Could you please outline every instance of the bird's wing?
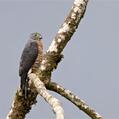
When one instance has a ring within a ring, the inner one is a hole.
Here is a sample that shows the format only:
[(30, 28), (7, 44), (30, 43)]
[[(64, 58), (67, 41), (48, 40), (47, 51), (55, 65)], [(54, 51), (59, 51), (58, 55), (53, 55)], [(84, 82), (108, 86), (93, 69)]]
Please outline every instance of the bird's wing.
[(24, 72), (28, 72), (30, 68), (31, 68), (35, 61), (38, 55), (38, 47), (37, 42), (33, 41), (31, 41), (26, 44), (24, 49), (22, 53), (20, 64), (19, 71), (19, 75), (21, 76)]

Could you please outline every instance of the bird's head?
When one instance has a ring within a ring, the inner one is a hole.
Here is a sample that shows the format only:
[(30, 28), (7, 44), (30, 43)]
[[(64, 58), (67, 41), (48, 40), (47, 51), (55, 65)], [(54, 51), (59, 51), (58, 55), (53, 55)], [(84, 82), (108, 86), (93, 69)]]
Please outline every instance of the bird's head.
[(33, 33), (30, 35), (30, 37), (31, 39), (36, 40), (41, 40), (42, 38), (41, 34), (37, 32)]

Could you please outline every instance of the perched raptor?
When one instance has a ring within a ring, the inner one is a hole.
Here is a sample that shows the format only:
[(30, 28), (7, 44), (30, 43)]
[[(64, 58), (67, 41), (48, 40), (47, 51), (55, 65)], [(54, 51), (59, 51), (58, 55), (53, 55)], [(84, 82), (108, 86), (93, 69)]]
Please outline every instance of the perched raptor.
[(29, 80), (27, 75), (30, 69), (32, 69), (32, 73), (33, 72), (37, 71), (34, 69), (38, 69), (38, 68), (40, 65), (42, 60), (43, 54), (43, 47), (42, 38), (40, 34), (36, 32), (37, 33), (32, 33), (30, 37), (30, 38), (26, 44), (21, 56), (21, 59), (19, 69), (19, 75), (21, 78), (21, 82), (20, 86), (23, 93), (25, 97), (26, 98), (27, 98), (28, 92), (28, 80)]

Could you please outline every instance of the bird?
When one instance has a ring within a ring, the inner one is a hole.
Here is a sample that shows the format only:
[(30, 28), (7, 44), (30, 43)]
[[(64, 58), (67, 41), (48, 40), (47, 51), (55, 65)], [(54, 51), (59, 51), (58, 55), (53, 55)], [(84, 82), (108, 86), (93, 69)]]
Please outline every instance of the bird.
[(30, 70), (31, 68), (32, 72), (36, 72), (38, 69), (38, 67), (40, 67), (43, 56), (43, 48), (42, 37), (40, 33), (36, 32), (35, 33), (31, 33), (30, 35), (30, 39), (27, 42), (23, 50), (21, 55), (19, 69), (20, 83), (20, 87), (25, 98), (25, 100), (28, 96), (28, 87), (29, 89), (28, 81), (29, 83), (28, 73)]

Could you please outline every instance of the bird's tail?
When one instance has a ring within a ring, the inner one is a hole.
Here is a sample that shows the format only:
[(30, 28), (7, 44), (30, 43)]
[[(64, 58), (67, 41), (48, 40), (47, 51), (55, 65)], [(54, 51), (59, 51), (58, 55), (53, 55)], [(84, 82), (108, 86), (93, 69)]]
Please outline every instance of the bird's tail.
[(29, 80), (27, 76), (27, 73), (23, 74), (22, 73), (21, 80), (21, 85), (20, 86), (22, 91), (25, 98), (26, 99), (28, 95), (28, 82)]

